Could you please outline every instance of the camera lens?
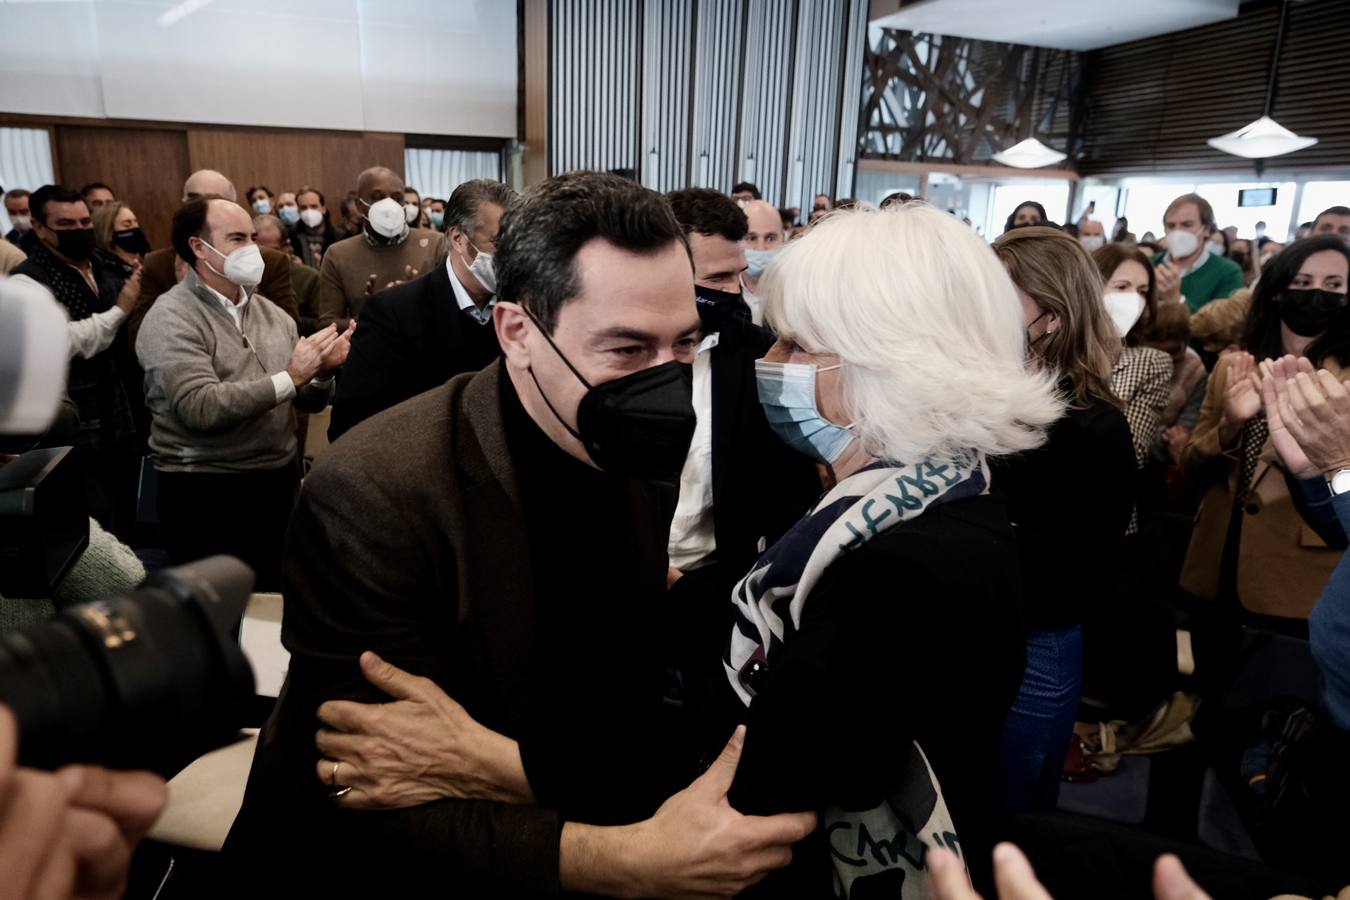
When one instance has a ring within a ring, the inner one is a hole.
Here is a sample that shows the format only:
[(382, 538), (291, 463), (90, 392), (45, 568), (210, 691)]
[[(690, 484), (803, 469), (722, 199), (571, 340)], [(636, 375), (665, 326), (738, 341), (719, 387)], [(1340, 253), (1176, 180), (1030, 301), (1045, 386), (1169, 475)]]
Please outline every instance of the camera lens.
[(237, 559), (215, 557), (151, 576), (139, 590), (108, 600), (71, 608), (41, 626), (0, 637), (0, 702), (12, 708), (19, 726), (20, 762), (47, 769), (78, 761), (124, 768), (146, 768), (170, 774), (201, 754), (234, 740), (254, 695), (253, 676), (235, 637), (253, 582), (252, 572)]

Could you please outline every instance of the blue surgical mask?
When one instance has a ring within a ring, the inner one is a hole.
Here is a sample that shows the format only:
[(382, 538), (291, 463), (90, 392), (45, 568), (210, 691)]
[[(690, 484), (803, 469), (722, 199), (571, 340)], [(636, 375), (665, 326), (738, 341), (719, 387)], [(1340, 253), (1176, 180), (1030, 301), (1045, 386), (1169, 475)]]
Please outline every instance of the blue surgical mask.
[(295, 225), (300, 219), (300, 213), (297, 206), (290, 204), (284, 204), (279, 207), (278, 212), (279, 218), (287, 225)]
[(745, 253), (747, 264), (746, 274), (752, 278), (759, 278), (778, 253), (779, 249), (765, 250), (746, 249)]
[(433, 227), (439, 230), (444, 225), (444, 213), (439, 211), (432, 210), (428, 212), (429, 219)]
[(833, 371), (841, 366), (819, 368), (813, 364), (783, 363), (760, 360), (756, 362), (756, 377), (759, 398), (771, 430), (791, 448), (821, 463), (833, 464), (856, 438), (850, 427), (837, 425), (824, 418), (819, 411), (816, 398), (816, 377), (818, 372)]

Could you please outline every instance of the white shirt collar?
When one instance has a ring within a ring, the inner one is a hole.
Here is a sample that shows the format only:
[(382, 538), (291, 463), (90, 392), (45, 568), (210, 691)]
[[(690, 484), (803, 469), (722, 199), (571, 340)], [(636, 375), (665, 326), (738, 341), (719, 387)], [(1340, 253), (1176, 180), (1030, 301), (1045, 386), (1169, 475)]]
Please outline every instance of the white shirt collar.
[(495, 293), (483, 308), (479, 308), (458, 278), (453, 268), (453, 249), (447, 258), (445, 265), (459, 309), (469, 314), (480, 324), (486, 325), (492, 318), (492, 312), (497, 300)]
[(235, 318), (242, 313), (243, 309), (248, 303), (250, 299), (250, 295), (240, 285), (239, 290), (241, 299), (236, 303), (232, 302), (222, 294), (209, 286), (203, 281), (201, 281), (202, 286)]
[(696, 357), (701, 354), (718, 346), (720, 338), (720, 332), (713, 332), (705, 336), (696, 349), (695, 354)]

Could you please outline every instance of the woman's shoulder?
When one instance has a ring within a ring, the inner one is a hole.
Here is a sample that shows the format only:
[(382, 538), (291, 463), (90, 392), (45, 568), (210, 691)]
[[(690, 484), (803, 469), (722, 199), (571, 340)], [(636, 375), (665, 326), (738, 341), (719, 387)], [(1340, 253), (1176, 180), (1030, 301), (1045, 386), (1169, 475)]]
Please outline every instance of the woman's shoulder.
[(1094, 398), (1085, 406), (1071, 409), (1056, 424), (1050, 440), (1051, 445), (1059, 445), (1063, 452), (1071, 454), (1077, 463), (1085, 454), (1098, 463), (1106, 461), (1103, 453), (1113, 446), (1127, 450), (1130, 462), (1133, 469), (1133, 445), (1128, 421), (1122, 409), (1114, 403), (1102, 398)]
[(908, 558), (928, 560), (940, 559), (948, 552), (957, 559), (970, 552), (973, 543), (1015, 541), (1004, 498), (996, 494), (982, 494), (974, 497), (933, 506), (917, 518), (886, 531), (836, 560), (835, 565), (850, 568), (854, 566), (867, 567), (880, 563), (889, 564)]
[(1152, 347), (1144, 346), (1127, 347), (1121, 356), (1128, 355), (1133, 361), (1133, 365), (1146, 372), (1153, 373), (1165, 371), (1170, 374), (1173, 367), (1173, 361), (1171, 356), (1162, 350)]
[(1112, 374), (1112, 388), (1123, 401), (1129, 401), (1140, 387), (1161, 380), (1170, 380), (1172, 373), (1172, 360), (1169, 355), (1156, 348), (1141, 346), (1123, 348)]
[(963, 614), (957, 598), (996, 597), (1014, 600), (1019, 596), (1020, 572), (1017, 545), (1003, 497), (988, 494), (932, 507), (919, 518), (890, 529), (833, 561), (811, 596), (825, 603), (808, 605), (808, 609), (834, 610), (826, 615), (849, 615), (849, 609), (868, 616), (876, 613), (875, 600), (883, 597), (892, 608), (895, 591), (916, 592), (929, 600), (938, 595), (951, 602), (926, 605), (929, 615)]

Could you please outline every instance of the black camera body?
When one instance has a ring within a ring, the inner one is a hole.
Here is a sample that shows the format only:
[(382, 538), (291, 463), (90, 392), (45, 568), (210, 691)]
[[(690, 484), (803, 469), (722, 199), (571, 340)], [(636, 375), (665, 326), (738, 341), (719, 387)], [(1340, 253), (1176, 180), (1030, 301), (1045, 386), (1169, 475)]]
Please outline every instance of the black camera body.
[(67, 608), (54, 619), (23, 631), (0, 635), (0, 699), (17, 717), (21, 764), (48, 769), (75, 762), (151, 770), (170, 776), (201, 754), (236, 740), (254, 697), (253, 672), (235, 637), (255, 580), (251, 570), (235, 558), (220, 556), (152, 574), (138, 590), (104, 601)]

